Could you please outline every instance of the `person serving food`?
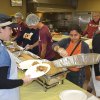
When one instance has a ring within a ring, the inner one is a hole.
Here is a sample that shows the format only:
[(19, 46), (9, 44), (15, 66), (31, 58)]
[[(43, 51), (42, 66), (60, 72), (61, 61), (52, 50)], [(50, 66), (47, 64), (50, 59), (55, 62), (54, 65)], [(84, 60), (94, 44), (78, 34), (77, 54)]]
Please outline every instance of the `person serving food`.
[(12, 27), (13, 27), (17, 26), (15, 24), (11, 22), (11, 18), (7, 15), (3, 14), (0, 14), (0, 100), (19, 100), (19, 88), (17, 87), (24, 85), (24, 84), (26, 85), (32, 82), (35, 79), (33, 79), (28, 76), (26, 76), (21, 79), (17, 79), (17, 66), (12, 54), (9, 52), (3, 43), (3, 41), (9, 41), (10, 39), (10, 38), (12, 31)]

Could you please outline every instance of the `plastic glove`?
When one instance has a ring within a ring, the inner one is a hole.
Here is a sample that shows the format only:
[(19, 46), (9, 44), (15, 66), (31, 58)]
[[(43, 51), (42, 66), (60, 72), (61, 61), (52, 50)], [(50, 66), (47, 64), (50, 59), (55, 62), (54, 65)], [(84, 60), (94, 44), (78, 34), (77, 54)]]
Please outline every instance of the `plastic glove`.
[(32, 45), (27, 44), (25, 47), (25, 51), (26, 50), (32, 49)]
[(63, 48), (59, 48), (57, 52), (58, 52), (60, 56), (64, 57), (68, 56), (68, 55), (67, 51)]

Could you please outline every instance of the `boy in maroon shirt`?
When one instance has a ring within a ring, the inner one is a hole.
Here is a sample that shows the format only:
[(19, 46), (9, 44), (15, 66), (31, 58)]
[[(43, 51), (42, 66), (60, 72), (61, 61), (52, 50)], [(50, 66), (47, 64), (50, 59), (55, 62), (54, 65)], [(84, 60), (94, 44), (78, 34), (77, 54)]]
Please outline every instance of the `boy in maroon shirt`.
[(52, 49), (52, 45), (53, 43), (50, 31), (48, 27), (41, 22), (40, 23), (40, 19), (37, 15), (33, 14), (29, 14), (26, 19), (26, 22), (29, 27), (32, 27), (40, 29), (39, 30), (39, 42), (38, 40), (37, 45), (39, 45), (39, 56), (44, 59), (53, 60), (55, 55), (54, 51)]

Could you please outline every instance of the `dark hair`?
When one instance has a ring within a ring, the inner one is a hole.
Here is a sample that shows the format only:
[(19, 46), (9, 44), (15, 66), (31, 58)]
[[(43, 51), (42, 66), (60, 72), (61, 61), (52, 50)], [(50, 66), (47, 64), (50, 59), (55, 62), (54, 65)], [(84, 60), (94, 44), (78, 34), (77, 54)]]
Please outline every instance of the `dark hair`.
[(69, 34), (71, 32), (69, 31), (76, 30), (81, 36), (83, 32), (81, 28), (78, 24), (71, 24), (68, 26), (68, 30)]
[(4, 27), (0, 27), (3, 29), (4, 29), (8, 26), (2, 26)]

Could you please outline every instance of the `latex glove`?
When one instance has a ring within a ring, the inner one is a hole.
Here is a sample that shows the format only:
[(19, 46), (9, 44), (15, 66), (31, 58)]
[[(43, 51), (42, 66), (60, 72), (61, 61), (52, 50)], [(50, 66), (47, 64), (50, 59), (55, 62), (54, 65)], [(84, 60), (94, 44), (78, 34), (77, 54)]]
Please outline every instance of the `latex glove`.
[(68, 55), (67, 51), (63, 48), (59, 48), (57, 52), (58, 52), (60, 56), (64, 57), (68, 56)]
[(32, 49), (32, 45), (27, 44), (25, 47), (25, 51), (26, 50)]

